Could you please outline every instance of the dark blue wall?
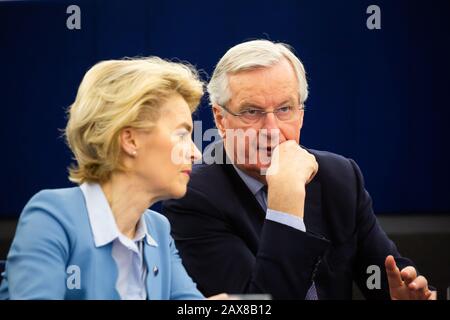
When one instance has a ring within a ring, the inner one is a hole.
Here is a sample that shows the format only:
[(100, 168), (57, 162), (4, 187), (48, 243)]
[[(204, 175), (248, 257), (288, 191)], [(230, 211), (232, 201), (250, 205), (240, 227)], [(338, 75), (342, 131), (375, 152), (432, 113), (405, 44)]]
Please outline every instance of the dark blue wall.
[[(220, 57), (231, 46), (247, 39), (267, 38), (292, 44), (307, 68), (311, 92), (301, 141), (307, 147), (333, 151), (355, 159), (364, 172), (368, 189), (373, 196), (376, 212), (450, 212), (449, 126), (450, 4), (449, 0), (419, 1), (402, 0), (370, 1), (299, 1), (111, 1), (24, 1), (0, 2), (0, 105), (1, 111), (0, 216), (17, 216), (28, 199), (40, 189), (69, 186), (66, 169), (72, 158), (60, 135), (66, 121), (64, 110), (74, 99), (79, 82), (88, 68), (99, 60), (140, 55), (155, 55), (189, 61), (209, 74)], [(374, 3), (381, 7), (382, 30), (369, 31), (366, 27), (366, 7)], [(81, 30), (67, 30), (66, 25), (66, 7), (74, 3), (81, 7)], [(211, 114), (204, 102), (197, 117), (204, 120), (203, 129), (212, 127)]]

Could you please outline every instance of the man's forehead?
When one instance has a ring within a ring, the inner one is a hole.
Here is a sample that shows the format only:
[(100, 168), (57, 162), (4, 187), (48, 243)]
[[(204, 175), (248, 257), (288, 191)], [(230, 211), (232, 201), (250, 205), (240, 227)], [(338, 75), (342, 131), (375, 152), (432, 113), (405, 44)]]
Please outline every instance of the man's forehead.
[(287, 103), (292, 104), (298, 103), (299, 97), (298, 92), (293, 90), (292, 92), (288, 93), (289, 92), (283, 93), (275, 94), (267, 92), (263, 92), (260, 94), (249, 94), (247, 95), (243, 94), (235, 96), (232, 95), (230, 101), (232, 104), (241, 108), (245, 107), (266, 108), (271, 108), (280, 106)]
[(289, 81), (295, 81), (297, 78), (295, 70), (289, 61), (283, 59), (275, 64), (270, 66), (260, 67), (255, 68), (251, 69), (243, 70), (228, 74), (229, 80), (233, 80), (239, 82), (248, 80), (251, 81), (255, 79), (269, 81), (280, 81), (284, 82)]
[(234, 74), (229, 76), (229, 81), (230, 97), (233, 104), (238, 105), (245, 103), (255, 104), (264, 106), (281, 104), (287, 100), (298, 100), (299, 91), (297, 79), (294, 72), (291, 71), (289, 66), (281, 65), (259, 70), (245, 71), (241, 73)]

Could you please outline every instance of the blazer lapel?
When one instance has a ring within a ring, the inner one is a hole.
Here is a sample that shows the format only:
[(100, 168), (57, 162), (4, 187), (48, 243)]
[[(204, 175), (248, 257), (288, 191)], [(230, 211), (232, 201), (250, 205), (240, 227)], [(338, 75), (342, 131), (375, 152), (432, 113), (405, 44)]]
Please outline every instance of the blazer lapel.
[(218, 166), (223, 169), (231, 181), (234, 191), (243, 207), (244, 207), (246, 212), (250, 213), (250, 219), (254, 222), (261, 227), (266, 215), (266, 213), (261, 206), (254, 195), (241, 178), (234, 168), (231, 161), (226, 154), (225, 147), (224, 149), (223, 141), (218, 141), (216, 145), (214, 150), (218, 150), (221, 151), (213, 156)]
[(144, 239), (144, 255), (145, 261), (147, 268), (147, 277), (146, 281), (147, 291), (147, 300), (155, 300), (168, 299), (168, 297), (162, 297), (163, 290), (162, 286), (163, 268), (161, 265), (161, 259), (159, 252), (158, 247), (149, 245)]
[[(92, 299), (96, 300), (101, 299), (121, 299), (121, 298), (116, 286), (118, 277), (118, 272), (117, 265), (112, 255), (112, 250), (113, 244), (112, 242), (108, 244), (97, 248), (95, 248), (93, 259), (91, 259), (93, 262), (93, 271), (92, 275), (89, 275), (88, 284), (88, 288), (92, 288), (92, 295), (88, 295), (88, 299)], [(96, 283), (96, 286), (92, 286), (91, 283)]]
[(221, 165), (226, 172), (231, 181), (233, 186), (235, 190), (234, 190), (239, 199), (241, 203), (246, 209), (249, 212), (256, 212), (258, 217), (261, 218), (258, 220), (264, 220), (266, 214), (254, 195), (245, 183), (240, 177), (234, 168), (230, 163)]

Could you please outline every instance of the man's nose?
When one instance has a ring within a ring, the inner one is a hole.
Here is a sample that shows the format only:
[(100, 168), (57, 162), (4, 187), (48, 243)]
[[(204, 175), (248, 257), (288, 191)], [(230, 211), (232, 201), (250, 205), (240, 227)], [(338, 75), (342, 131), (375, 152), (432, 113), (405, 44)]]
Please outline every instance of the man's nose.
[[(273, 113), (267, 113), (265, 116), (263, 125), (262, 126), (259, 131), (259, 142), (264, 145), (270, 145), (274, 146), (280, 143), (280, 131), (278, 123), (278, 119), (276, 117)], [(263, 143), (263, 142), (265, 138), (266, 143)]]
[(274, 113), (271, 112), (266, 114), (263, 120), (263, 124), (261, 128), (262, 129), (267, 129), (268, 131), (272, 129), (279, 129), (278, 123), (278, 119), (276, 117)]

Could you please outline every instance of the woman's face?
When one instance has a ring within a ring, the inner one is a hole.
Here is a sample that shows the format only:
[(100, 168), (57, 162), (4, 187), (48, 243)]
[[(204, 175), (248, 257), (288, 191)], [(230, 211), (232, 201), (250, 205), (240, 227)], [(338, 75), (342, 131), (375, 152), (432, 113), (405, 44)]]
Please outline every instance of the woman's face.
[(131, 172), (157, 200), (161, 200), (171, 198), (181, 198), (186, 192), (188, 183), (192, 168), (192, 162), (201, 158), (201, 154), (191, 139), (191, 135), (193, 127), (191, 113), (188, 105), (181, 95), (175, 94), (167, 99), (161, 107), (160, 117), (151, 131), (147, 130), (133, 129), (131, 134), (136, 153), (128, 163), (131, 168)]

